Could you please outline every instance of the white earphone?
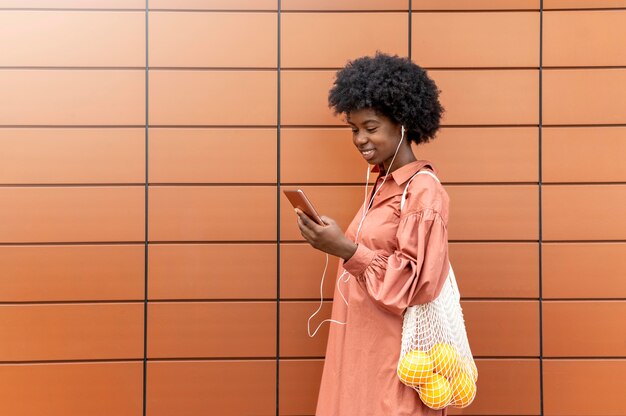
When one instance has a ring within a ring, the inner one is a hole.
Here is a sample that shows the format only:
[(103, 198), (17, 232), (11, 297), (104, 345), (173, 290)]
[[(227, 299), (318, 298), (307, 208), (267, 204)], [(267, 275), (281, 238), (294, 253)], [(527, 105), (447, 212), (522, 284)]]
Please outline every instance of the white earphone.
[[(321, 322), (320, 323), (311, 335), (310, 324), (311, 319), (317, 315), (321, 309), (323, 304), (323, 287), (325, 275), (328, 267), (329, 258), (326, 252), (326, 262), (320, 284), (320, 303), (318, 308), (309, 318), (307, 324), (307, 329), (309, 337), (314, 337), (324, 322), (336, 323), (341, 325), (345, 325), (348, 323), (332, 319), (327, 319)], [(367, 202), (367, 196), (370, 171), (370, 167), (368, 164), (365, 185), (365, 194), (363, 206), (363, 212), (354, 240), (356, 244), (366, 215), (372, 205), (374, 198), (385, 182), (388, 176), (388, 173), (383, 179), (383, 181), (372, 196), (368, 205)], [(347, 274), (349, 276), (342, 282), (346, 283), (349, 281), (350, 275), (345, 269), (336, 281), (337, 289), (345, 304), (348, 305), (348, 302), (343, 294), (339, 285), (343, 277)], [(405, 130), (404, 126), (401, 126), (401, 137), (396, 149), (390, 165), (387, 172), (390, 172), (405, 135)]]

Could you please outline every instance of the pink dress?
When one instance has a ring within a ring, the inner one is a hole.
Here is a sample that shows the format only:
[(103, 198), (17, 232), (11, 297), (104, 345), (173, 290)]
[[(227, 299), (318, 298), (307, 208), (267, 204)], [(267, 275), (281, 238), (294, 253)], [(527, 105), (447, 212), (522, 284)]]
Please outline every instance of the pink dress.
[[(332, 319), (348, 323), (344, 325), (331, 323), (321, 384), (315, 416), (446, 416), (446, 410), (434, 411), (422, 404), (416, 391), (400, 382), (396, 374), (396, 370), (400, 352), (403, 312), (409, 306), (431, 301), (439, 294), (449, 270), (447, 225), (449, 212), (449, 197), (441, 184), (430, 175), (417, 175), (409, 185), (406, 202), (400, 214), (400, 198), (410, 177), (423, 168), (438, 174), (432, 164), (425, 160), (419, 160), (408, 164), (392, 172), (376, 195), (360, 231), (357, 251), (348, 261), (340, 265), (336, 279), (346, 270), (349, 274), (349, 282), (340, 281), (335, 289), (332, 313)], [(362, 206), (345, 233), (353, 241), (362, 215)], [(376, 183), (376, 190), (383, 181), (381, 174)], [(349, 305), (344, 302), (338, 290), (342, 292)]]

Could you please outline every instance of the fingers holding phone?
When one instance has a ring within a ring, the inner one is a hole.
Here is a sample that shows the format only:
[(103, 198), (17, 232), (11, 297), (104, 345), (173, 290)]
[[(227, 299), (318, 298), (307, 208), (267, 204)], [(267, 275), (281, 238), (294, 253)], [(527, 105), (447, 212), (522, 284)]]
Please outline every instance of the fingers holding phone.
[(311, 219), (321, 226), (325, 225), (320, 216), (315, 209), (310, 201), (301, 189), (297, 189), (295, 190), (285, 190), (284, 193), (294, 208), (307, 215)]
[(292, 204), (298, 217), (297, 223), (302, 235), (308, 243), (315, 248), (324, 252), (346, 259), (350, 257), (356, 249), (356, 244), (346, 238), (343, 231), (333, 219), (325, 216), (320, 216), (301, 190), (284, 192)]
[(346, 260), (352, 256), (356, 250), (356, 244), (346, 238), (342, 230), (336, 222), (330, 218), (325, 216), (320, 217), (326, 225), (322, 226), (317, 224), (301, 211), (296, 209), (298, 216), (298, 225), (302, 235), (311, 246), (319, 250), (342, 258)]
[[(299, 208), (295, 208), (295, 211), (298, 217), (297, 220), (298, 226), (303, 236), (308, 241), (313, 238), (320, 232), (322, 228), (328, 224), (321, 225), (301, 210)], [(324, 222), (321, 216), (320, 221)]]
[(301, 235), (304, 237), (307, 242), (315, 247), (315, 243), (320, 232), (323, 226), (319, 224), (302, 211), (296, 207), (295, 211), (297, 215), (297, 224), (300, 230)]

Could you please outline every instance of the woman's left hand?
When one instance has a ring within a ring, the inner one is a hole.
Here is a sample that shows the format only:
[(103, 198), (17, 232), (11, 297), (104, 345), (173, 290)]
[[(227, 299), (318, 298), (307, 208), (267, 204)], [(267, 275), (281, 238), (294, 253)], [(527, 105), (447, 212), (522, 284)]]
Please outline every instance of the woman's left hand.
[(318, 224), (297, 208), (296, 213), (298, 216), (298, 225), (302, 235), (311, 246), (317, 249), (335, 256), (348, 260), (356, 252), (357, 245), (345, 237), (344, 233), (334, 220), (325, 216), (321, 216), (322, 221), (326, 224), (323, 226)]

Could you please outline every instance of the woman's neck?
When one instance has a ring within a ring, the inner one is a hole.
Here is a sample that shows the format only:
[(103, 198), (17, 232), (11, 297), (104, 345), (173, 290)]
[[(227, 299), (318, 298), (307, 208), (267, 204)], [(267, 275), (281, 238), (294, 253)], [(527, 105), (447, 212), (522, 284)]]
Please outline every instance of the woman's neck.
[(396, 156), (395, 160), (393, 160), (393, 165), (390, 170), (388, 166), (382, 166), (384, 172), (387, 174), (391, 173), (397, 169), (408, 164), (413, 162), (417, 160), (417, 159), (413, 153), (411, 147), (408, 148), (404, 148), (400, 150)]

